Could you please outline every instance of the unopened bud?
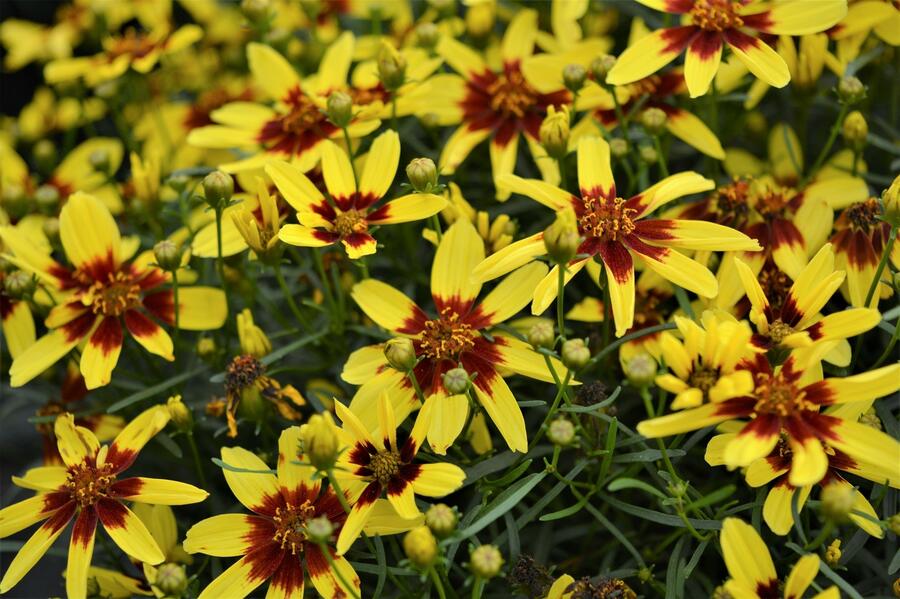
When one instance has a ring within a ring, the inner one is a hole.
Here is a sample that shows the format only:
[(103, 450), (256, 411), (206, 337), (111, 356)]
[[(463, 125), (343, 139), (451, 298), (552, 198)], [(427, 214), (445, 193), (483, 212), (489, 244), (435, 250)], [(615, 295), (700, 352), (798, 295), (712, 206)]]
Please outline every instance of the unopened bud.
[(210, 337), (203, 337), (197, 341), (196, 349), (198, 356), (205, 359), (213, 357), (217, 350), (216, 342)]
[(352, 98), (347, 94), (341, 91), (334, 91), (329, 96), (327, 100), (326, 113), (330, 121), (337, 126), (341, 128), (347, 127), (350, 123), (352, 119), (352, 109), (353, 105)]
[(167, 400), (166, 406), (171, 420), (179, 430), (183, 432), (188, 431), (193, 427), (193, 417), (190, 409), (183, 403), (181, 395), (174, 395)]
[(888, 519), (888, 527), (895, 536), (900, 536), (900, 514), (895, 514)]
[(420, 157), (410, 161), (406, 168), (406, 173), (411, 185), (417, 192), (424, 193), (432, 193), (438, 187), (438, 175), (435, 163), (429, 158)]
[(428, 527), (437, 538), (445, 538), (451, 535), (455, 531), (458, 521), (458, 517), (454, 509), (443, 503), (439, 503), (431, 506), (425, 513), (425, 522)]
[(442, 375), (442, 383), (447, 392), (452, 395), (458, 395), (466, 392), (470, 383), (468, 373), (462, 368), (453, 368)]
[(92, 597), (100, 595), (101, 591), (99, 583), (96, 576), (92, 576), (89, 572), (88, 576), (86, 590), (86, 596)]
[(37, 167), (41, 172), (49, 173), (55, 165), (57, 154), (55, 145), (50, 140), (40, 140), (34, 145), (32, 154)]
[(314, 414), (308, 421), (300, 427), (300, 439), (303, 452), (313, 466), (320, 471), (329, 471), (333, 468), (339, 453), (339, 445), (338, 432), (329, 412), (321, 414)]
[(172, 175), (166, 180), (166, 184), (173, 190), (178, 193), (180, 193), (186, 189), (189, 182), (190, 182), (190, 178), (185, 175)]
[(378, 54), (377, 63), (379, 77), (386, 90), (393, 91), (397, 89), (404, 84), (406, 75), (406, 61), (396, 48), (388, 42), (383, 42)]
[(234, 181), (230, 175), (221, 171), (217, 170), (207, 174), (202, 183), (206, 201), (211, 207), (216, 208), (228, 203), (234, 191)]
[(581, 241), (576, 222), (574, 212), (570, 210), (565, 210), (557, 213), (556, 220), (543, 231), (543, 240), (547, 253), (553, 262), (560, 265), (567, 264), (577, 253)]
[(309, 520), (306, 527), (306, 531), (309, 537), (313, 542), (322, 543), (326, 543), (330, 542), (335, 529), (335, 527), (325, 515)]
[(555, 340), (555, 333), (553, 325), (548, 320), (542, 320), (532, 325), (529, 330), (527, 336), (528, 343), (537, 348), (541, 347), (549, 349), (553, 347)]
[(624, 372), (630, 383), (637, 388), (641, 388), (646, 387), (653, 383), (657, 370), (657, 362), (648, 352), (641, 352), (629, 358), (627, 362), (624, 366)]
[(621, 138), (614, 138), (609, 141), (610, 155), (616, 159), (623, 159), (628, 153), (628, 145), (627, 141)]
[(540, 141), (549, 156), (558, 160), (564, 158), (567, 154), (570, 131), (569, 123), (570, 119), (568, 107), (564, 105), (557, 111), (554, 106), (550, 106), (546, 115), (539, 129), (539, 135)]
[(823, 487), (820, 497), (820, 505), (822, 513), (825, 517), (837, 523), (842, 523), (846, 521), (854, 506), (854, 491), (852, 487), (842, 484), (830, 484)]
[(403, 538), (403, 547), (407, 558), (415, 565), (423, 569), (431, 566), (434, 562), (438, 554), (437, 541), (428, 526), (419, 526), (409, 531)]
[(884, 219), (894, 227), (900, 227), (900, 174), (893, 181), (888, 189), (883, 192), (882, 197), (884, 215)]
[(58, 211), (60, 196), (58, 189), (52, 185), (44, 184), (39, 187), (35, 192), (34, 196), (36, 204), (41, 211), (50, 214), (54, 214)]
[(416, 38), (419, 46), (429, 50), (435, 47), (439, 38), (439, 32), (437, 27), (434, 23), (428, 22), (419, 24), (416, 28)]
[(401, 337), (397, 337), (387, 341), (384, 347), (384, 353), (389, 365), (401, 372), (407, 372), (415, 366), (416, 362), (415, 348), (412, 342), (409, 338)]
[(555, 445), (564, 447), (572, 444), (575, 439), (576, 432), (574, 424), (569, 420), (563, 417), (558, 417), (549, 423), (547, 434), (547, 438)]
[(578, 92), (583, 86), (587, 76), (587, 72), (584, 66), (576, 63), (565, 65), (563, 72), (563, 81), (566, 88), (570, 91), (574, 93)]
[(188, 581), (184, 566), (176, 563), (164, 563), (157, 567), (156, 575), (156, 579), (153, 585), (166, 596), (173, 596), (178, 597), (187, 589)]
[(31, 297), (36, 288), (36, 282), (34, 276), (21, 270), (17, 270), (5, 276), (3, 280), (4, 292), (9, 296), (15, 299), (22, 300)]
[(825, 552), (825, 560), (828, 565), (833, 567), (838, 564), (842, 555), (840, 547), (841, 543), (841, 539), (834, 539), (826, 549)]
[(466, 29), (470, 36), (477, 39), (485, 37), (491, 32), (494, 26), (495, 18), (495, 7), (493, 2), (481, 2), (471, 4), (466, 11), (465, 18)]
[(642, 145), (639, 149), (639, 155), (642, 161), (647, 164), (655, 164), (658, 160), (658, 154), (656, 150), (653, 146), (647, 145)]
[(874, 407), (871, 407), (859, 417), (859, 423), (880, 431), (883, 430), (883, 424)]
[(242, 0), (240, 7), (242, 13), (251, 23), (261, 23), (268, 17), (270, 9), (270, 0)]
[(482, 545), (472, 550), (470, 555), (469, 568), (475, 576), (485, 579), (490, 579), (496, 577), (500, 572), (504, 563), (504, 560), (500, 551), (495, 545)]
[(769, 130), (768, 124), (765, 116), (761, 111), (755, 110), (746, 114), (745, 121), (745, 126), (748, 131), (755, 136), (760, 137), (764, 136)]
[(162, 269), (166, 271), (174, 271), (180, 268), (182, 257), (182, 252), (179, 246), (169, 239), (160, 241), (154, 245), (153, 250), (154, 255), (157, 265)]
[(858, 152), (865, 146), (868, 135), (868, 125), (862, 113), (858, 111), (852, 111), (846, 117), (842, 125), (842, 133), (845, 141), (853, 150)]
[(616, 59), (613, 55), (606, 54), (595, 59), (591, 64), (591, 71), (594, 78), (598, 84), (602, 84), (606, 82), (606, 78), (609, 72), (616, 65)]
[(860, 102), (866, 97), (866, 88), (860, 80), (853, 76), (848, 76), (841, 79), (837, 87), (837, 94), (842, 103), (850, 105)]
[(99, 149), (92, 152), (89, 157), (89, 162), (92, 168), (99, 173), (108, 174), (110, 167), (110, 159), (109, 152), (103, 149)]
[(652, 135), (658, 135), (665, 131), (667, 117), (665, 112), (659, 108), (653, 107), (643, 111), (640, 118), (642, 126)]
[(561, 356), (563, 364), (571, 370), (577, 370), (585, 366), (589, 361), (591, 357), (590, 351), (583, 339), (567, 339), (563, 344), (561, 350)]
[(49, 217), (42, 223), (42, 231), (53, 246), (58, 246), (60, 239), (60, 222), (58, 218), (54, 217)]

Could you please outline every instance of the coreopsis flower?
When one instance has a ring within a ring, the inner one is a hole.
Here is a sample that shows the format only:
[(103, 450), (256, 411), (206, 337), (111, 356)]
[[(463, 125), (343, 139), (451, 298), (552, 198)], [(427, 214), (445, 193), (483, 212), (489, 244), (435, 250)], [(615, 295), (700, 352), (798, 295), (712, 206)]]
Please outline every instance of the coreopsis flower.
[(872, 34), (890, 46), (900, 46), (900, 7), (890, 1), (854, 1), (849, 3), (847, 14), (827, 32), (830, 38), (836, 41), (837, 48), (834, 57), (828, 55), (827, 59), (833, 59), (836, 64), (829, 66), (841, 76), (845, 69), (863, 50), (863, 45)]
[[(213, 412), (224, 412), (228, 428), (228, 436), (232, 438), (237, 437), (237, 416), (240, 410), (248, 416), (258, 420), (264, 415), (268, 405), (273, 405), (282, 417), (290, 421), (298, 421), (303, 417), (297, 408), (307, 405), (305, 399), (292, 385), (283, 385), (275, 379), (265, 374), (266, 366), (251, 354), (245, 353), (234, 358), (226, 368), (225, 379), (226, 398), (223, 406), (213, 403)], [(242, 344), (242, 351), (257, 350), (258, 346), (252, 336), (245, 336), (243, 340), (247, 342), (246, 346)]]
[[(349, 562), (334, 551), (331, 540), (319, 541), (312, 539), (307, 525), (314, 519), (326, 517), (335, 534), (339, 534), (348, 517), (332, 485), (324, 489), (301, 451), (300, 428), (295, 426), (284, 430), (280, 435), (277, 469), (275, 475), (257, 455), (241, 448), (222, 448), (223, 475), (234, 495), (252, 514), (223, 514), (208, 518), (194, 525), (187, 533), (183, 548), (190, 553), (202, 553), (218, 557), (241, 557), (200, 593), (200, 599), (210, 599), (225, 596), (241, 599), (265, 582), (269, 581), (268, 597), (303, 598), (305, 573), (309, 574), (316, 591), (325, 598), (360, 596), (360, 581)], [(399, 517), (386, 501), (381, 501), (365, 532), (372, 534), (396, 534), (420, 524), (422, 519), (406, 520)], [(323, 551), (330, 551), (332, 567)], [(243, 472), (228, 467), (252, 471)]]
[(175, 309), (179, 310), (179, 327), (189, 330), (209, 330), (219, 328), (224, 322), (227, 310), (222, 290), (205, 287), (184, 287), (179, 290), (179, 306), (175, 305), (172, 289), (162, 288), (171, 275), (150, 264), (151, 259), (127, 261), (134, 245), (125, 243), (109, 210), (96, 197), (77, 191), (69, 197), (60, 214), (60, 238), (65, 254), (72, 266), (68, 267), (35, 250), (30, 240), (11, 227), (0, 227), (0, 237), (13, 254), (8, 259), (23, 269), (30, 271), (60, 298), (44, 322), (49, 331), (15, 359), (10, 369), (11, 386), (24, 385), (59, 360), (83, 340), (87, 342), (81, 354), (80, 369), (89, 390), (108, 384), (124, 342), (123, 327), (145, 350), (172, 361), (173, 344), (170, 336), (151, 316), (171, 326), (175, 324)]
[(247, 245), (257, 257), (263, 260), (277, 259), (281, 256), (278, 247), (279, 239), (278, 235), (282, 220), (276, 200), (272, 196), (261, 178), (257, 178), (257, 202), (255, 208), (247, 202), (242, 203), (238, 208), (229, 214), (235, 226)]
[(35, 496), (0, 510), (0, 537), (6, 537), (40, 521), (45, 521), (19, 551), (8, 567), (0, 584), (0, 592), (6, 593), (18, 583), (58, 538), (71, 520), (75, 519), (69, 547), (66, 580), (67, 596), (84, 599), (98, 520), (116, 544), (133, 559), (152, 564), (163, 562), (165, 556), (140, 519), (125, 505), (125, 501), (171, 505), (183, 505), (203, 501), (209, 493), (188, 484), (170, 480), (140, 477), (119, 478), (121, 474), (130, 467), (145, 444), (166, 426), (169, 420), (168, 412), (164, 406), (156, 406), (143, 412), (128, 424), (110, 444), (102, 446), (91, 431), (75, 425), (72, 414), (63, 414), (57, 418), (54, 429), (65, 466), (49, 466), (32, 469), (13, 481), (19, 486), (37, 491)]
[(274, 161), (267, 165), (265, 170), (288, 203), (296, 210), (300, 224), (285, 224), (280, 230), (279, 237), (284, 243), (306, 247), (321, 247), (341, 242), (350, 258), (354, 259), (375, 253), (377, 242), (369, 232), (369, 227), (421, 220), (437, 213), (448, 204), (442, 197), (427, 193), (412, 193), (375, 206), (387, 193), (395, 176), (400, 156), (400, 141), (396, 131), (385, 131), (374, 140), (362, 172), (357, 183), (350, 157), (337, 145), (329, 141), (323, 142), (321, 150), (323, 175), (331, 201), (297, 168), (283, 161)]
[[(724, 520), (720, 539), (724, 561), (730, 577), (724, 584), (725, 591), (733, 597), (752, 599), (764, 599), (779, 598), (790, 599), (803, 597), (807, 589), (819, 572), (820, 558), (815, 554), (806, 554), (797, 561), (783, 585), (779, 579), (766, 544), (754, 528), (738, 518), (729, 517)], [(813, 596), (813, 599), (839, 599), (840, 593), (835, 585)]]
[[(205, 148), (244, 148), (254, 151), (253, 156), (218, 166), (227, 173), (258, 168), (274, 158), (287, 161), (303, 172), (311, 170), (320, 160), (324, 141), (343, 136), (342, 129), (329, 121), (323, 110), (326, 99), (321, 93), (344, 83), (353, 47), (341, 42), (349, 33), (338, 39), (324, 54), (318, 74), (306, 81), (302, 81), (299, 75), (285, 58), (270, 46), (257, 43), (247, 44), (247, 56), (253, 80), (265, 97), (274, 101), (274, 107), (252, 102), (235, 102), (226, 104), (209, 115), (216, 124), (195, 129), (188, 135), (188, 143)], [(346, 128), (348, 135), (354, 139), (372, 133), (380, 124), (380, 120), (354, 118)]]
[[(861, 462), (878, 463), (887, 455), (898, 455), (900, 443), (887, 435), (858, 423), (821, 413), (821, 409), (832, 405), (871, 400), (896, 392), (900, 387), (900, 363), (844, 378), (835, 377), (821, 380), (815, 354), (801, 357), (793, 352), (782, 365), (773, 367), (761, 353), (739, 365), (753, 376), (752, 390), (743, 394), (641, 422), (636, 429), (645, 437), (661, 437), (706, 427), (728, 420), (745, 420), (742, 430), (724, 447), (723, 461), (729, 468), (744, 467), (772, 452), (783, 434), (786, 438), (793, 455), (788, 481), (796, 487), (818, 483), (827, 473), (828, 461), (824, 443)], [(900, 478), (900, 465), (894, 464), (894, 469), (898, 470), (896, 478)]]
[(271, 342), (263, 330), (255, 324), (252, 313), (249, 308), (246, 308), (237, 315), (237, 328), (240, 346), (243, 352), (257, 359), (261, 359), (273, 350)]
[(397, 422), (390, 399), (384, 394), (378, 399), (378, 433), (369, 430), (349, 409), (339, 402), (335, 403), (336, 412), (353, 441), (339, 463), (349, 471), (349, 492), (354, 496), (359, 493), (338, 538), (336, 548), (339, 554), (345, 553), (356, 539), (364, 527), (377, 499), (383, 494), (401, 517), (411, 519), (421, 514), (415, 502), (415, 495), (430, 497), (443, 497), (458, 489), (466, 476), (464, 471), (454, 464), (437, 462), (429, 463), (415, 463), (414, 459), (429, 430), (431, 414), (427, 411), (421, 411), (410, 433), (401, 444), (397, 437)]
[(139, 32), (129, 28), (123, 35), (107, 37), (103, 41), (104, 51), (90, 57), (61, 58), (50, 62), (44, 67), (44, 77), (48, 84), (57, 84), (83, 78), (86, 84), (92, 87), (120, 76), (130, 68), (141, 74), (148, 74), (156, 65), (162, 56), (175, 53), (191, 45), (203, 37), (203, 31), (198, 25), (185, 25), (175, 31), (170, 31), (167, 26), (161, 26), (147, 32)]
[[(506, 214), (498, 214), (493, 219), (487, 211), (477, 210), (466, 200), (457, 184), (450, 181), (443, 196), (449, 201), (447, 205), (440, 213), (442, 218), (448, 225), (452, 225), (457, 219), (467, 219), (474, 224), (485, 245), (485, 254), (489, 255), (511, 244), (517, 227), (515, 222)], [(423, 231), (423, 237), (436, 246), (438, 245), (438, 232), (426, 227)]]
[[(749, 318), (758, 329), (752, 340), (755, 346), (763, 350), (807, 347), (815, 343), (846, 339), (860, 334), (876, 326), (882, 320), (878, 310), (865, 308), (852, 308), (823, 316), (819, 313), (845, 280), (845, 271), (835, 270), (836, 257), (831, 244), (825, 244), (801, 271), (783, 297), (774, 297), (771, 302), (750, 267), (737, 258), (736, 265), (741, 280), (751, 304)], [(846, 352), (842, 365), (849, 364), (849, 345)]]
[[(714, 297), (718, 289), (714, 276), (708, 269), (677, 250), (759, 250), (758, 244), (742, 233), (712, 222), (685, 220), (646, 218), (656, 209), (681, 196), (711, 189), (715, 183), (694, 172), (680, 173), (667, 178), (628, 200), (618, 197), (611, 170), (609, 145), (600, 137), (584, 137), (578, 145), (578, 177), (580, 197), (542, 181), (507, 175), (501, 178), (501, 184), (518, 193), (528, 196), (559, 213), (574, 209), (579, 233), (583, 240), (577, 250), (577, 256), (567, 264), (565, 276), (566, 283), (596, 256), (602, 261), (607, 270), (612, 308), (617, 336), (621, 336), (634, 325), (634, 255), (638, 256), (646, 267), (675, 284), (706, 297)], [(546, 251), (542, 233), (538, 233), (510, 245), (486, 259), (476, 267), (473, 275), (480, 280), (489, 280), (535, 259)], [(558, 293), (558, 265), (537, 286), (533, 294), (532, 312), (539, 315), (551, 304)]]
[[(500, 372), (513, 372), (548, 382), (553, 380), (543, 356), (512, 336), (492, 333), (490, 339), (481, 333), (515, 315), (529, 300), (534, 287), (547, 271), (545, 264), (536, 263), (523, 267), (506, 278), (480, 302), (475, 303), (483, 284), (471, 278), (472, 269), (484, 258), (484, 243), (469, 220), (459, 219), (445, 232), (436, 252), (431, 273), (431, 292), (437, 316), (431, 317), (400, 291), (381, 281), (368, 279), (353, 286), (352, 296), (363, 312), (377, 324), (394, 334), (412, 339), (418, 361), (411, 372), (425, 395), (425, 408), (433, 411), (427, 437), (434, 451), (442, 455), (461, 433), (469, 411), (467, 394), (451, 394), (445, 389), (442, 374), (459, 366), (474, 377), (471, 390), (512, 450), (527, 451), (528, 444), (523, 414)], [(383, 390), (389, 393), (398, 422), (419, 405), (416, 392), (406, 374), (389, 366), (382, 345), (363, 347), (350, 355), (341, 376), (348, 383), (361, 385), (350, 404), (350, 409), (370, 430), (377, 426), (377, 401)], [(564, 367), (555, 359), (550, 361), (558, 374), (564, 372)]]
[(726, 44), (733, 54), (757, 77), (776, 87), (784, 87), (790, 80), (790, 71), (782, 58), (758, 36), (762, 34), (801, 35), (824, 31), (839, 21), (847, 12), (847, 0), (826, 0), (813, 6), (802, 0), (748, 4), (730, 0), (641, 0), (647, 5), (670, 14), (686, 16), (686, 24), (658, 30), (632, 44), (621, 55), (607, 77), (607, 82), (614, 85), (631, 83), (652, 74), (686, 51), (685, 78), (692, 98), (706, 94), (719, 68), (723, 48)]
[[(775, 44), (776, 51), (786, 64), (791, 75), (791, 82), (792, 86), (804, 91), (813, 91), (818, 82), (831, 55), (828, 51), (828, 44), (829, 36), (824, 33), (814, 33), (802, 36), (795, 42), (793, 37), (785, 35), (779, 36)], [(744, 108), (748, 110), (755, 108), (763, 98), (771, 86), (763, 79), (755, 79), (747, 92), (747, 98), (744, 103)]]
[(506, 32), (501, 47), (502, 68), (498, 73), (474, 50), (448, 36), (443, 37), (437, 47), (439, 54), (461, 77), (443, 77), (440, 82), (442, 97), (436, 103), (449, 102), (448, 106), (433, 106), (428, 109), (444, 113), (447, 122), (462, 122), (443, 147), (439, 162), (440, 171), (447, 175), (453, 174), (475, 146), (490, 138), (490, 154), (497, 199), (503, 201), (509, 197), (509, 192), (497, 183), (500, 176), (514, 171), (520, 137), (524, 135), (531, 154), (544, 179), (554, 184), (559, 182), (558, 165), (549, 158), (540, 143), (539, 131), (549, 106), (569, 105), (571, 95), (562, 87), (546, 93), (539, 93), (522, 69), (521, 62), (532, 55), (537, 31), (538, 12), (524, 8), (516, 14)]
[[(682, 68), (675, 68), (663, 73), (655, 74), (615, 89), (622, 114), (630, 114), (640, 101), (644, 109), (655, 108), (662, 110), (666, 114), (665, 128), (669, 133), (703, 153), (720, 160), (726, 156), (718, 138), (701, 119), (688, 110), (675, 104), (675, 100), (686, 93), (687, 89)], [(598, 124), (610, 131), (618, 125), (618, 117), (612, 97), (608, 94), (599, 101), (596, 108), (589, 112), (572, 128), (572, 141), (574, 142), (586, 135), (598, 136), (602, 133)]]
[[(755, 488), (770, 485), (763, 507), (763, 518), (770, 530), (779, 535), (786, 535), (794, 525), (792, 504), (797, 494), (797, 513), (802, 510), (814, 485), (793, 486), (788, 479), (794, 455), (789, 444), (783, 436), (770, 454), (751, 463), (743, 474), (748, 485)], [(853, 510), (860, 513), (849, 513), (849, 519), (867, 533), (878, 538), (884, 537), (884, 530), (877, 522), (878, 518), (874, 509), (862, 493), (851, 485), (840, 473), (845, 472), (882, 484), (897, 487), (900, 483), (895, 477), (892, 456), (884, 455), (879, 463), (867, 463), (852, 458), (848, 455), (826, 444), (825, 449), (828, 462), (828, 468), (822, 480), (817, 483), (820, 488), (837, 487), (852, 494)], [(725, 432), (710, 439), (705, 456), (707, 463), (713, 466), (724, 465), (724, 450), (740, 429), (738, 423), (725, 423), (719, 429), (735, 429), (731, 432)], [(830, 416), (856, 422), (871, 402), (856, 402), (837, 406), (827, 411)]]
[[(863, 201), (856, 202), (844, 208), (834, 223), (835, 234), (830, 238), (835, 250), (835, 263), (837, 267), (846, 270), (846, 279), (842, 292), (852, 306), (865, 307), (866, 296), (874, 278), (878, 264), (889, 240), (890, 224), (881, 219), (882, 211), (877, 199), (869, 198)], [(885, 269), (882, 279), (870, 301), (871, 308), (877, 306), (881, 299), (888, 297), (893, 293), (890, 269)], [(895, 239), (889, 251), (890, 261), (896, 268), (900, 268), (900, 244)]]
[[(33, 314), (29, 302), (11, 295), (6, 291), (6, 280), (10, 275), (5, 272), (0, 271), (0, 325), (2, 325), (3, 341), (10, 355), (14, 359), (35, 342), (36, 334)], [(15, 276), (31, 276), (24, 273)]]

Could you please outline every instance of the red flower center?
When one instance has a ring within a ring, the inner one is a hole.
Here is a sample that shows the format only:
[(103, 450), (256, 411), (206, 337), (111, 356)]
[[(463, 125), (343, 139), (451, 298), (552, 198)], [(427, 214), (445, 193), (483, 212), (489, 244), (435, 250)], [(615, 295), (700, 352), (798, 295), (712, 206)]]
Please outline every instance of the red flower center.
[(692, 23), (704, 30), (721, 32), (730, 29), (738, 28), (744, 25), (738, 13), (743, 4), (739, 2), (727, 0), (696, 0), (689, 13)]
[(94, 314), (101, 314), (105, 316), (119, 316), (140, 304), (140, 287), (132, 274), (121, 271), (116, 272), (108, 274), (106, 280), (95, 281), (82, 296), (82, 302), (86, 305), (90, 305)]
[(315, 508), (309, 500), (306, 500), (298, 506), (289, 505), (277, 508), (273, 520), (276, 531), (273, 539), (282, 549), (289, 548), (292, 554), (296, 554), (307, 540), (306, 525), (307, 521), (315, 515)]
[(496, 112), (502, 113), (506, 117), (513, 116), (520, 119), (524, 117), (529, 107), (534, 106), (539, 94), (525, 79), (521, 71), (517, 69), (509, 69), (504, 73), (499, 75), (487, 88), (487, 92), (490, 97), (491, 108)]
[(108, 489), (115, 482), (116, 477), (112, 472), (112, 465), (108, 463), (97, 468), (86, 460), (80, 464), (68, 468), (66, 486), (73, 500), (77, 502), (82, 508), (95, 504), (98, 500), (107, 496)]
[(803, 393), (795, 384), (784, 378), (781, 374), (757, 373), (754, 395), (757, 400), (754, 409), (755, 414), (769, 414), (780, 417), (787, 417), (799, 412), (805, 411), (815, 408), (812, 404), (806, 400)]
[(759, 274), (758, 281), (774, 313), (780, 313), (792, 285), (792, 281), (778, 266), (771, 262), (767, 262)]
[(784, 218), (786, 213), (790, 208), (790, 204), (796, 195), (796, 191), (790, 188), (774, 185), (759, 190), (755, 197), (755, 208), (765, 219), (769, 220), (777, 218)]
[(610, 199), (599, 197), (582, 197), (583, 211), (578, 220), (581, 233), (586, 237), (593, 237), (615, 242), (619, 237), (628, 235), (636, 228), (632, 218), (638, 210), (626, 207), (626, 200), (617, 197)]
[(368, 231), (368, 225), (364, 213), (353, 208), (336, 215), (334, 222), (335, 230), (343, 237), (358, 233), (364, 233)]
[(318, 130), (323, 123), (327, 122), (327, 118), (309, 98), (303, 94), (292, 95), (291, 109), (289, 113), (281, 118), (280, 123), (283, 132), (294, 136), (301, 136), (308, 131), (313, 130)]
[(420, 342), (420, 349), (426, 357), (437, 360), (448, 359), (458, 359), (459, 355), (474, 348), (474, 344), (476, 332), (471, 325), (461, 322), (460, 315), (449, 306), (442, 310), (440, 318), (430, 320), (425, 323)]
[(853, 204), (846, 209), (846, 213), (852, 227), (857, 230), (867, 233), (871, 231), (875, 226), (880, 226), (881, 222), (878, 217), (880, 213), (880, 208), (875, 198), (870, 198), (862, 202), (858, 202)]
[(136, 33), (134, 29), (128, 29), (122, 37), (114, 39), (108, 48), (107, 53), (111, 60), (122, 55), (130, 55), (134, 58), (140, 58), (150, 53), (156, 46), (155, 42), (145, 35)]

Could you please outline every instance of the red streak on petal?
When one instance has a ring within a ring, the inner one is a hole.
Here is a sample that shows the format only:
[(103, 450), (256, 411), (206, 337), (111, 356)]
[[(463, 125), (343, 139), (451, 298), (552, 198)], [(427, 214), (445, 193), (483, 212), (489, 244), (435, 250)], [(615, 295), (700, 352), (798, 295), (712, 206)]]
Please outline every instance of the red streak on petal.
[(702, 32), (694, 38), (690, 45), (689, 52), (698, 56), (703, 61), (711, 61), (715, 55), (721, 51), (722, 45), (722, 35), (717, 32)]
[(304, 583), (304, 571), (299, 558), (295, 556), (285, 556), (272, 578), (269, 585), (281, 590), (285, 597), (300, 597), (303, 595)]
[(633, 261), (631, 256), (627, 249), (619, 242), (607, 241), (600, 245), (599, 252), (604, 263), (617, 282), (623, 284), (632, 279), (634, 270)]
[(66, 341), (70, 343), (83, 338), (88, 334), (94, 323), (96, 318), (92, 312), (86, 312), (86, 313), (67, 323), (60, 328), (66, 336)]
[(100, 521), (106, 529), (117, 529), (126, 528), (128, 516), (128, 510), (122, 503), (116, 500), (102, 498), (95, 504)]
[(243, 560), (250, 564), (251, 568), (247, 575), (248, 579), (254, 581), (262, 581), (271, 577), (277, 571), (285, 557), (289, 560), (298, 558), (291, 558), (289, 551), (285, 551), (275, 542), (270, 540), (270, 542), (258, 547), (246, 554)]
[(111, 497), (126, 498), (131, 497), (139, 494), (144, 485), (143, 481), (139, 478), (135, 477), (131, 477), (116, 481), (110, 488)]
[(151, 337), (155, 335), (160, 331), (161, 327), (148, 318), (144, 315), (134, 310), (130, 310), (125, 313), (125, 324), (129, 332), (136, 337)]
[(660, 34), (661, 38), (666, 44), (659, 52), (660, 54), (669, 53), (679, 53), (684, 50), (691, 41), (696, 33), (700, 31), (698, 27), (691, 25), (675, 27), (664, 29)]
[(72, 532), (71, 542), (73, 546), (78, 545), (85, 549), (89, 547), (94, 537), (98, 518), (98, 512), (92, 507), (84, 507), (80, 512), (75, 521)]
[(148, 311), (167, 324), (173, 326), (175, 321), (174, 300), (174, 296), (172, 290), (165, 290), (156, 293), (150, 294), (144, 297), (143, 304)]
[(121, 347), (123, 342), (123, 333), (121, 325), (117, 318), (109, 317), (105, 317), (98, 328), (94, 332), (91, 336), (89, 344), (100, 349), (104, 356), (108, 356)]

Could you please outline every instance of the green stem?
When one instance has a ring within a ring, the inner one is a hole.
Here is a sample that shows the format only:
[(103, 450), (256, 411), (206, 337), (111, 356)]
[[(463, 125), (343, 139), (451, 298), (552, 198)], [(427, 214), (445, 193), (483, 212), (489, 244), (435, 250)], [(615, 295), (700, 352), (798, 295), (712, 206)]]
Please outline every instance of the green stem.
[(561, 262), (558, 266), (558, 291), (556, 300), (557, 322), (559, 336), (562, 341), (566, 340), (565, 326), (564, 319), (565, 318), (564, 307), (565, 276), (567, 268), (567, 264)]
[(544, 435), (547, 427), (550, 421), (555, 414), (559, 406), (561, 400), (567, 388), (572, 376), (572, 371), (568, 370), (564, 379), (561, 383), (557, 385), (557, 392), (552, 404), (539, 429), (531, 446), (536, 447)]
[(226, 299), (226, 314), (229, 313), (229, 307), (228, 286), (225, 277), (223, 252), (222, 229), (222, 219), (224, 207), (220, 203), (215, 209), (217, 244), (217, 268), (220, 280)]
[(341, 586), (355, 599), (361, 599), (359, 594), (356, 590), (354, 586), (350, 585), (344, 577), (341, 571), (336, 565), (332, 556), (331, 549), (324, 542), (320, 542), (318, 545), (322, 553), (326, 558), (328, 562), (330, 570), (338, 580)]
[(804, 548), (807, 551), (814, 551), (826, 541), (831, 534), (834, 528), (834, 525), (831, 519), (826, 519), (825, 524), (817, 537), (808, 543)]
[(872, 367), (873, 369), (881, 366), (887, 359), (890, 355), (898, 341), (900, 337), (900, 319), (899, 317), (895, 325), (893, 334), (889, 343), (885, 350)]
[(808, 173), (799, 187), (803, 187), (810, 177), (814, 176), (820, 169), (832, 147), (842, 126), (844, 120), (850, 107), (849, 104), (843, 103), (840, 110), (837, 118), (831, 129), (826, 143), (822, 148), (815, 162), (813, 167)]
[(562, 189), (568, 191), (568, 186), (567, 175), (565, 165), (565, 155), (556, 159), (560, 175), (560, 178)]
[(327, 471), (328, 481), (332, 486), (337, 497), (341, 505), (347, 514), (350, 514), (351, 509), (334, 473), (334, 469), (332, 468)]
[(652, 138), (654, 147), (657, 153), (658, 162), (662, 177), (665, 178), (669, 176), (669, 172), (662, 149), (659, 137), (658, 135), (653, 135)]
[(883, 252), (872, 281), (866, 295), (864, 307), (868, 307), (870, 304), (880, 283), (882, 275), (892, 251), (894, 243), (897, 237), (897, 226), (891, 226), (888, 239), (883, 250)]
[(308, 331), (312, 331), (312, 327), (296, 303), (286, 283), (281, 269), (281, 265), (279, 261), (275, 261), (274, 268), (276, 279), (280, 288), (288, 303), (289, 307), (303, 328)]
[(437, 214), (430, 216), (432, 228), (435, 230), (438, 242), (439, 244), (442, 239), (442, 229), (439, 218)]
[(396, 97), (397, 95), (396, 91), (391, 91), (391, 127), (394, 131), (398, 131), (397, 106), (397, 102)]
[(207, 488), (207, 484), (204, 472), (203, 471), (199, 453), (192, 429), (187, 434), (188, 443), (197, 473), (201, 488)]
[(474, 582), (471, 595), (471, 599), (479, 599), (482, 597), (483, 589), (485, 584), (485, 580), (483, 578), (476, 576)]
[(410, 381), (413, 387), (420, 402), (424, 405), (425, 401), (425, 397), (420, 385), (415, 375), (414, 369), (410, 369), (410, 370), (406, 372), (406, 376)]
[(434, 567), (433, 566), (429, 568), (429, 574), (434, 586), (437, 590), (440, 599), (446, 599), (446, 594), (442, 584), (438, 575)]
[(359, 188), (359, 179), (357, 175), (353, 154), (354, 154), (350, 136), (347, 127), (343, 127), (342, 129), (345, 142), (353, 174), (355, 184), (357, 191)]

